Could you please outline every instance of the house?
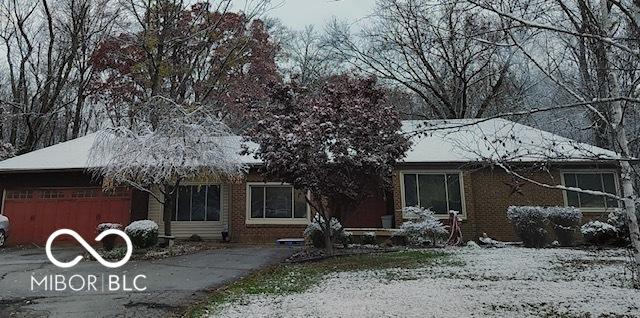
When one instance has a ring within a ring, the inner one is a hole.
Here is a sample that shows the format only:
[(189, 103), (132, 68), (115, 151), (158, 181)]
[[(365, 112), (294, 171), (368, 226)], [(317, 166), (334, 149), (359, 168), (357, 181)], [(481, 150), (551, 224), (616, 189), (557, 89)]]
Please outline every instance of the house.
[[(393, 187), (363, 202), (357, 210), (345, 216), (341, 223), (355, 231), (380, 230), (382, 216), (391, 215), (397, 228), (407, 217), (402, 212), (403, 207), (419, 205), (430, 208), (445, 220), (450, 209), (460, 211), (463, 221), (463, 233), (466, 239), (473, 239), (485, 233), (499, 240), (515, 239), (513, 229), (506, 219), (506, 208), (511, 205), (578, 206), (591, 218), (597, 217), (617, 206), (616, 202), (598, 197), (542, 187), (510, 176), (502, 167), (488, 164), (493, 161), (508, 162), (509, 167), (525, 178), (545, 184), (573, 186), (615, 193), (619, 192), (616, 153), (503, 119), (481, 119), (483, 120), (404, 121), (402, 131), (411, 135), (413, 144), (405, 158), (397, 163), (393, 175)], [(0, 187), (2, 191), (2, 213), (10, 217), (13, 230), (10, 244), (42, 244), (53, 231), (62, 227), (74, 229), (89, 240), (93, 239), (96, 225), (105, 222), (129, 223), (134, 220), (149, 219), (156, 221), (162, 227), (162, 206), (150, 194), (134, 189), (120, 188), (110, 192), (102, 192), (100, 182), (86, 172), (89, 153), (96, 134), (86, 136), (19, 156), (0, 162)], [(207, 239), (220, 239), (222, 231), (228, 229), (232, 240), (238, 242), (272, 242), (278, 238), (300, 237), (310, 218), (310, 210), (299, 191), (285, 184), (265, 179), (258, 171), (260, 161), (245, 155), (242, 160), (251, 167), (242, 182), (230, 184), (205, 184), (194, 181), (184, 183), (177, 193), (176, 212), (172, 219), (173, 234), (181, 239), (196, 234)], [(241, 138), (237, 137), (238, 151), (241, 146)]]

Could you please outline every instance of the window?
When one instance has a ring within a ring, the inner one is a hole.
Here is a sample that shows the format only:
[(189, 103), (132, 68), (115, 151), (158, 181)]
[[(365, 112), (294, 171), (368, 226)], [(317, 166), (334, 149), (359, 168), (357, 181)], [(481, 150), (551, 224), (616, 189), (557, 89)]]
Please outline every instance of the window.
[(249, 185), (248, 190), (248, 212), (249, 220), (270, 221), (297, 221), (306, 222), (308, 215), (307, 205), (303, 191), (295, 190), (292, 186), (284, 185), (264, 185)]
[(56, 190), (43, 190), (42, 193), (41, 197), (44, 199), (49, 199), (62, 198), (64, 197), (64, 193), (62, 191)]
[(7, 199), (28, 199), (33, 198), (33, 191), (27, 190), (16, 190), (14, 191), (7, 191)]
[(175, 203), (176, 207), (175, 212), (171, 221), (203, 221), (216, 222), (220, 221), (221, 207), (221, 202), (220, 187), (217, 185), (191, 185), (189, 186), (180, 186), (177, 191)]
[(461, 178), (459, 173), (406, 173), (402, 175), (404, 188), (404, 206), (419, 206), (425, 208), (429, 208), (437, 214), (448, 215), (448, 210), (455, 210), (463, 213), (463, 206), (461, 184)]
[[(581, 172), (572, 172), (570, 173), (563, 173), (563, 177), (564, 185), (568, 187), (575, 187), (587, 190), (601, 191), (612, 194), (617, 194), (616, 180), (614, 173), (610, 172), (597, 173)], [(566, 195), (566, 205), (580, 208), (593, 209), (605, 209), (619, 206), (617, 200), (601, 196), (575, 192), (565, 191)]]
[(74, 190), (71, 194), (72, 198), (90, 198), (97, 197), (97, 190), (93, 189), (81, 189), (77, 190)]
[(125, 187), (119, 187), (112, 189), (108, 189), (104, 191), (104, 196), (107, 197), (114, 198), (127, 197), (129, 193), (128, 194), (128, 189)]

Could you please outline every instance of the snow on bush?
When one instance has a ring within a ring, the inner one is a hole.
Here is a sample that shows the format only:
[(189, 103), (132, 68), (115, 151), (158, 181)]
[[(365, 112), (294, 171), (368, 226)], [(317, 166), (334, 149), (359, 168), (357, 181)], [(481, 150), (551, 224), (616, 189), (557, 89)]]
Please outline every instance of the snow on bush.
[(421, 207), (405, 207), (402, 212), (411, 218), (410, 220), (406, 221), (401, 225), (400, 229), (406, 236), (409, 243), (417, 245), (434, 245), (438, 243), (447, 236), (448, 232), (446, 226), (439, 220), (435, 216), (433, 212), (429, 209), (425, 209)]
[(607, 221), (608, 224), (612, 225), (618, 229), (619, 232), (621, 230), (628, 231), (627, 224), (627, 220), (626, 213), (623, 209), (619, 208), (615, 208), (613, 211), (608, 214)]
[(123, 225), (122, 224), (114, 223), (102, 223), (97, 226), (97, 233), (99, 234), (107, 230), (112, 229), (122, 230), (123, 229)]
[(362, 244), (365, 245), (374, 245), (378, 242), (376, 242), (376, 238), (377, 236), (375, 232), (364, 232), (362, 238)]
[[(608, 216), (606, 223), (613, 225), (617, 230), (617, 239), (614, 243), (617, 245), (623, 246), (630, 243), (630, 234), (628, 224), (628, 220), (625, 209), (620, 208), (615, 208)], [(640, 209), (637, 208), (636, 213), (639, 220), (640, 218)]]
[(554, 225), (554, 229), (557, 240), (558, 246), (571, 246), (575, 245), (575, 235), (576, 229), (580, 224), (582, 220), (582, 213), (578, 208), (572, 207), (549, 207), (547, 210), (549, 219)]
[(547, 240), (547, 231), (545, 227), (547, 222), (548, 212), (546, 208), (537, 206), (510, 206), (507, 211), (507, 217), (511, 223), (515, 226), (517, 232), (526, 247), (544, 247)]
[(580, 224), (582, 217), (582, 213), (578, 208), (572, 207), (549, 207), (546, 208), (548, 216), (550, 221), (557, 225), (568, 226), (574, 226)]
[(608, 223), (602, 222), (597, 220), (595, 221), (591, 221), (585, 224), (581, 228), (581, 232), (583, 235), (586, 242), (591, 244), (600, 245), (607, 244), (613, 242), (617, 239), (618, 235), (618, 229), (614, 226)]
[[(305, 238), (311, 241), (314, 247), (321, 248), (325, 248), (325, 243), (322, 228), (321, 222), (324, 223), (324, 218), (319, 214), (315, 214), (312, 221), (306, 228), (303, 233)], [(330, 225), (331, 235), (336, 243), (345, 243), (345, 235), (344, 228), (336, 218), (331, 218)]]
[[(108, 235), (101, 240), (103, 247), (106, 251), (110, 251), (114, 249), (116, 241), (117, 236), (113, 235)], [(123, 225), (116, 223), (102, 223), (97, 226), (97, 234), (99, 234), (105, 231), (112, 229), (122, 230), (123, 229)]]
[(133, 222), (125, 228), (125, 232), (129, 237), (136, 248), (147, 248), (153, 246), (157, 243), (158, 239), (158, 226), (155, 222), (148, 220), (142, 220)]

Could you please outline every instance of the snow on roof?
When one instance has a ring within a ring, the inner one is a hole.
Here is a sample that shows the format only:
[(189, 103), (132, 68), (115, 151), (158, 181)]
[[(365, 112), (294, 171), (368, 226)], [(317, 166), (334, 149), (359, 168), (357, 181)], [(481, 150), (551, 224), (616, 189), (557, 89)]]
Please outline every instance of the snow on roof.
[(612, 151), (586, 144), (548, 132), (500, 118), (493, 119), (469, 119), (435, 120), (425, 121), (421, 120), (403, 121), (402, 130), (412, 136), (413, 145), (402, 162), (413, 163), (479, 162), (493, 160), (498, 160), (514, 162), (535, 162), (546, 161), (573, 162), (617, 159), (618, 155)]
[[(544, 131), (503, 119), (478, 120), (468, 119), (455, 119), (457, 120), (411, 121), (403, 121), (402, 131), (409, 134), (413, 143), (402, 163), (456, 163), (484, 161), (492, 159), (506, 158), (510, 161), (532, 162), (537, 161), (560, 161), (585, 162), (592, 161), (594, 157), (604, 160), (617, 158), (617, 154), (608, 150), (585, 144)], [(89, 154), (97, 134), (93, 133), (82, 137), (8, 159), (0, 162), (0, 172), (82, 169), (89, 168), (88, 163)], [(248, 154), (241, 158), (247, 164), (259, 164), (261, 161)], [(234, 135), (235, 142), (240, 152), (242, 143), (242, 137)], [(253, 148), (257, 146), (253, 144), (248, 147)]]
[[(93, 133), (85, 136), (24, 154), (0, 162), (0, 172), (19, 171), (63, 170), (80, 169), (90, 168), (89, 158), (90, 152), (98, 133)], [(245, 155), (240, 158), (247, 164), (258, 164), (261, 162), (249, 155)], [(238, 136), (232, 136), (231, 144), (237, 145), (239, 153), (241, 151), (242, 137)], [(250, 148), (256, 145), (249, 145)]]

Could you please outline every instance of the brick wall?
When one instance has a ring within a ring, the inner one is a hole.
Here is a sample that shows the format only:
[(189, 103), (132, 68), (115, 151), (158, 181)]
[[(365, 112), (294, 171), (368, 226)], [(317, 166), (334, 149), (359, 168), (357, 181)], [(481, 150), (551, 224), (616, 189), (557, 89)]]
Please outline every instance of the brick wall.
[[(530, 183), (523, 183), (520, 188), (521, 193), (512, 193), (514, 180), (502, 170), (487, 168), (474, 168), (454, 166), (429, 166), (398, 167), (393, 173), (393, 203), (395, 214), (395, 224), (398, 228), (403, 221), (400, 179), (400, 170), (463, 170), (463, 186), (466, 214), (462, 224), (463, 233), (465, 240), (476, 240), (484, 233), (497, 240), (512, 241), (517, 239), (513, 227), (506, 218), (506, 210), (510, 205), (564, 206), (563, 191), (541, 187)], [(246, 224), (246, 182), (261, 182), (266, 180), (258, 174), (252, 171), (241, 183), (231, 184), (230, 199), (230, 227), (231, 239), (235, 242), (258, 243), (270, 243), (281, 238), (302, 238), (305, 225), (256, 225)], [(560, 170), (552, 170), (551, 172), (537, 171), (522, 174), (534, 180), (545, 183), (560, 184)], [(585, 213), (584, 221), (601, 217), (599, 213)]]
[[(515, 240), (516, 236), (513, 227), (506, 218), (506, 210), (510, 205), (560, 206), (564, 204), (562, 191), (544, 188), (531, 184), (525, 184), (521, 186), (522, 194), (518, 193), (511, 194), (513, 181), (511, 177), (501, 170), (486, 168), (470, 169), (463, 169), (463, 186), (466, 209), (466, 217), (462, 225), (463, 235), (466, 240), (476, 239), (484, 233), (495, 239), (502, 240)], [(430, 167), (413, 167), (409, 168), (400, 168), (395, 171), (393, 176), (394, 188), (394, 196), (395, 218), (398, 225), (403, 222), (400, 181), (400, 170), (418, 170), (441, 169)], [(526, 174), (526, 176), (535, 180), (559, 185), (560, 179), (559, 171), (555, 170), (549, 173), (540, 171)]]
[(285, 238), (302, 238), (306, 225), (274, 225), (252, 224), (246, 224), (246, 197), (247, 193), (246, 186), (246, 182), (257, 182), (266, 181), (259, 174), (251, 172), (242, 182), (232, 184), (230, 194), (230, 233), (232, 242), (253, 243), (273, 243), (275, 240)]

